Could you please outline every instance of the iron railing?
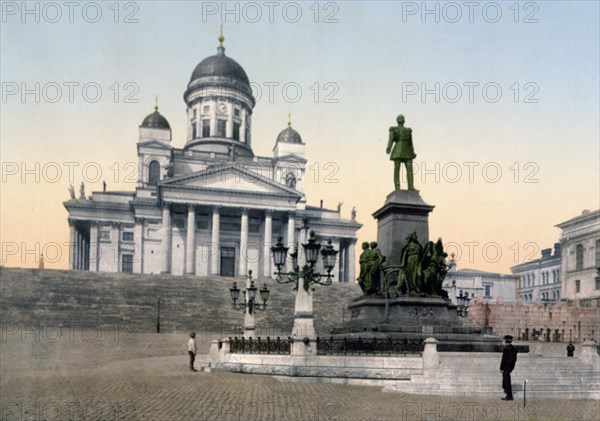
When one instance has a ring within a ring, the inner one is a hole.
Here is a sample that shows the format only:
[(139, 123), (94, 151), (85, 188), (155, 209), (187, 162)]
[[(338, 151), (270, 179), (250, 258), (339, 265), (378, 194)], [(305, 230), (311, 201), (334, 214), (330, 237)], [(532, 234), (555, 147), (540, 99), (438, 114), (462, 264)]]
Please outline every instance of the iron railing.
[(324, 339), (317, 337), (317, 355), (364, 355), (371, 356), (375, 355), (384, 356), (394, 356), (421, 355), (424, 349), (424, 344), (422, 340), (407, 340), (409, 339), (394, 340), (390, 338), (386, 339), (364, 339), (360, 338), (354, 339), (335, 339), (332, 337), (328, 339)]
[(262, 354), (289, 355), (291, 351), (291, 345), (292, 341), (290, 337), (282, 339), (278, 336), (275, 340), (267, 336), (266, 340), (259, 337), (255, 339), (251, 338), (241, 338), (235, 337), (233, 338), (229, 337), (230, 347), (230, 353)]

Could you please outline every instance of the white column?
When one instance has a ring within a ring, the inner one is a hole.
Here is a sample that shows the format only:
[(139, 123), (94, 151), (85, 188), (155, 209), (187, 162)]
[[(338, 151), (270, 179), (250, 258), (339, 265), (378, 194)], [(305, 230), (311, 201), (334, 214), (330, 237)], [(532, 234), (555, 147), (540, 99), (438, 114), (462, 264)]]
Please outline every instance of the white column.
[(111, 247), (111, 262), (110, 270), (113, 272), (119, 272), (120, 268), (120, 250), (121, 232), (119, 223), (111, 223), (111, 238), (112, 242)]
[(89, 266), (89, 270), (94, 272), (98, 271), (98, 231), (99, 221), (91, 221), (90, 226), (90, 253)]
[(350, 284), (356, 282), (355, 270), (356, 260), (356, 239), (352, 239), (348, 247), (348, 264), (347, 279)]
[(227, 114), (226, 133), (226, 137), (229, 139), (233, 138), (233, 104), (231, 103), (227, 103)]
[(264, 235), (264, 239), (263, 262), (263, 275), (266, 279), (271, 277), (271, 252), (270, 250), (272, 238), (272, 214), (271, 210), (265, 210)]
[(141, 274), (143, 271), (143, 226), (144, 220), (141, 218), (135, 218), (134, 237), (133, 269), (133, 273), (137, 273)]
[(240, 244), (239, 265), (239, 276), (247, 276), (247, 258), (248, 236), (248, 209), (243, 207), (241, 218)]
[(81, 265), (82, 270), (87, 270), (89, 266), (89, 262), (88, 245), (88, 241), (84, 235), (83, 233), (81, 234), (82, 252), (83, 257), (82, 262), (82, 267)]
[(170, 204), (164, 202), (162, 212), (162, 243), (161, 247), (162, 257), (162, 273), (170, 273), (170, 258), (171, 236), (171, 223), (170, 208)]
[[(287, 241), (289, 249), (290, 254), (293, 250), (295, 251), (296, 244), (295, 243), (295, 212), (289, 212), (287, 229), (288, 227), (287, 236)], [(285, 267), (287, 272), (289, 272), (293, 269), (291, 259), (287, 259)]]
[(211, 237), (212, 245), (211, 264), (210, 275), (219, 275), (219, 267), (220, 245), (220, 206), (213, 206), (212, 227), (212, 239)]
[(194, 274), (195, 260), (195, 206), (190, 204), (188, 207), (187, 228), (186, 249), (186, 274)]
[(69, 266), (70, 270), (75, 270), (75, 259), (76, 249), (75, 240), (76, 242), (75, 235), (75, 229), (73, 221), (69, 221), (70, 233), (69, 242), (70, 240), (69, 255)]
[(76, 270), (81, 270), (82, 254), (82, 241), (81, 236), (79, 230), (75, 230), (76, 243), (77, 247), (76, 248), (77, 251), (76, 256)]
[(138, 161), (138, 187), (143, 187), (145, 174), (142, 156), (140, 154)]
[(242, 107), (241, 109), (241, 113), (240, 134), (240, 141), (243, 143), (247, 143), (246, 134), (246, 111), (244, 107)]
[(210, 102), (211, 109), (210, 118), (210, 134), (211, 138), (216, 136), (217, 126), (217, 102), (218, 101), (214, 100)]
[(347, 261), (346, 246), (342, 246), (342, 241), (340, 238), (337, 259), (339, 263), (339, 268), (337, 278), (338, 276), (338, 282), (345, 282), (346, 279)]

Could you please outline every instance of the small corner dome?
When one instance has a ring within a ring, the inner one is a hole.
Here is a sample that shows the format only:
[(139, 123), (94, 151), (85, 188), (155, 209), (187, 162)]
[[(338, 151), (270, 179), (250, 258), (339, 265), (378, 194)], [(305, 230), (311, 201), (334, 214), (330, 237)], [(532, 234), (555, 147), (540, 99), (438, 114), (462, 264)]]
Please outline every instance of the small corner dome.
[(225, 55), (224, 51), (224, 47), (219, 47), (217, 54), (206, 58), (199, 63), (194, 70), (190, 79), (190, 83), (197, 79), (205, 77), (224, 77), (234, 79), (248, 86), (251, 84), (245, 71), (240, 64)]
[(283, 142), (288, 143), (292, 143), (303, 144), (302, 139), (299, 133), (296, 131), (290, 126), (287, 127), (287, 128), (281, 131), (277, 137), (276, 143)]
[(155, 106), (155, 111), (144, 118), (144, 119), (140, 127), (146, 128), (165, 129), (170, 129), (170, 125), (166, 118), (158, 112), (158, 108)]

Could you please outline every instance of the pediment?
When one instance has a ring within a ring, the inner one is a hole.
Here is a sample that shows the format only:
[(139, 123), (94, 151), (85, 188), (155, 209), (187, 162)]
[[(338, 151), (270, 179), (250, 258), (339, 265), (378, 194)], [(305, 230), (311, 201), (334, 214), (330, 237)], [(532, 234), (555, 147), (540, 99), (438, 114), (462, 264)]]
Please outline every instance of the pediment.
[(145, 147), (154, 147), (166, 149), (171, 149), (171, 146), (163, 142), (153, 139), (149, 140), (147, 140), (139, 142), (138, 143), (138, 147), (142, 146)]
[(307, 161), (306, 159), (298, 155), (294, 154), (287, 154), (277, 158), (276, 160), (281, 161), (291, 162), (306, 163)]
[(180, 175), (167, 180), (160, 183), (163, 189), (186, 189), (235, 192), (291, 196), (298, 197), (302, 197), (301, 193), (282, 184), (276, 182), (255, 172), (234, 163), (228, 163), (228, 164), (212, 166), (204, 170), (188, 174)]

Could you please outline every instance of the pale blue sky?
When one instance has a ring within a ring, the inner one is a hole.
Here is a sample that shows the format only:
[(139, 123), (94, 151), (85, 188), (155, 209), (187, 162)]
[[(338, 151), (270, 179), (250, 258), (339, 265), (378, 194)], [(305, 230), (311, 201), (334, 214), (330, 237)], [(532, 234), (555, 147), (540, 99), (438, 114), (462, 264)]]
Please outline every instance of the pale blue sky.
[[(483, 244), (497, 240), (506, 254), (513, 243), (537, 242), (540, 248), (550, 247), (560, 234), (554, 225), (579, 214), (584, 208), (599, 208), (599, 2), (518, 2), (519, 22), (514, 23), (514, 2), (499, 2), (503, 17), (496, 23), (486, 22), (481, 10), (491, 2), (481, 2), (470, 24), (465, 7), (461, 21), (453, 23), (427, 15), (425, 24), (420, 14), (403, 17), (403, 10), (423, 2), (319, 2), (319, 23), (314, 22), (315, 2), (298, 2), (303, 16), (297, 23), (288, 23), (280, 12), (292, 2), (279, 2), (271, 24), (264, 5), (259, 23), (245, 22), (241, 2), (239, 24), (232, 15), (203, 16), (202, 9), (222, 2), (164, 2), (136, 2), (138, 23), (114, 23), (113, 2), (100, 3), (103, 15), (98, 23), (87, 23), (77, 8), (73, 23), (69, 23), (66, 8), (59, 23), (34, 22), (34, 16), (8, 15), (3, 2), (0, 67), (4, 95), (7, 83), (46, 84), (71, 82), (100, 84), (104, 96), (96, 103), (85, 102), (77, 89), (73, 104), (64, 97), (56, 103), (11, 95), (2, 100), (2, 162), (99, 162), (109, 179), (111, 163), (136, 162), (137, 126), (152, 109), (157, 94), (161, 111), (171, 123), (175, 147), (183, 147), (186, 120), (182, 96), (196, 63), (216, 52), (219, 25), (224, 24), (226, 54), (242, 64), (251, 80), (263, 88), (253, 115), (253, 149), (258, 155), (270, 155), (277, 133), (285, 127), (288, 111), (306, 143), (308, 164), (334, 162), (339, 166), (338, 183), (326, 183), (311, 172), (307, 187), (308, 203), (317, 204), (322, 197), (330, 208), (343, 201), (345, 217), (354, 204), (365, 227), (358, 233), (362, 241), (377, 236), (371, 215), (381, 204), (391, 189), (391, 165), (385, 154), (387, 129), (402, 112), (413, 131), (418, 161), (431, 168), (457, 162), (465, 172), (459, 182), (437, 181), (431, 176), (416, 183), (426, 201), (437, 206), (430, 220), (432, 236), (455, 242), (479, 241)], [(37, 183), (12, 177), (2, 184), (2, 195), (11, 202), (2, 201), (2, 241), (67, 241), (66, 211), (62, 207), (69, 180)], [(437, 104), (430, 94), (424, 103), (417, 94), (402, 101), (403, 83), (432, 86), (438, 81), (441, 87), (457, 84), (463, 87), (463, 98), (454, 104), (443, 98)], [(467, 182), (465, 162), (496, 163), (504, 170), (499, 183), (486, 182), (478, 171), (473, 183)], [(460, 265), (504, 272), (523, 259), (491, 262), (480, 258)], [(480, 87), (490, 82), (502, 87), (502, 96), (496, 104), (484, 100)], [(293, 82), (302, 87), (302, 96), (295, 104), (283, 97), (280, 86)], [(139, 87), (134, 103), (122, 102), (126, 81)], [(327, 81), (336, 84), (335, 103), (324, 103)], [(478, 82), (473, 103), (467, 101), (465, 82)], [(268, 101), (266, 82), (279, 82), (274, 101)], [(110, 86), (120, 83), (121, 99), (115, 104)], [(522, 101), (535, 85), (537, 104)], [(120, 20), (135, 7), (120, 2)], [(523, 178), (533, 167), (535, 183), (523, 183)], [(323, 23), (324, 16), (333, 11), (338, 23)], [(533, 12), (537, 23), (523, 23), (525, 16)], [(314, 83), (319, 83), (319, 101), (314, 102)], [(519, 162), (518, 183), (510, 166)], [(519, 84), (519, 102), (514, 103), (515, 82)], [(134, 189), (133, 185), (120, 184), (119, 188)], [(100, 181), (88, 188), (100, 189)]]

